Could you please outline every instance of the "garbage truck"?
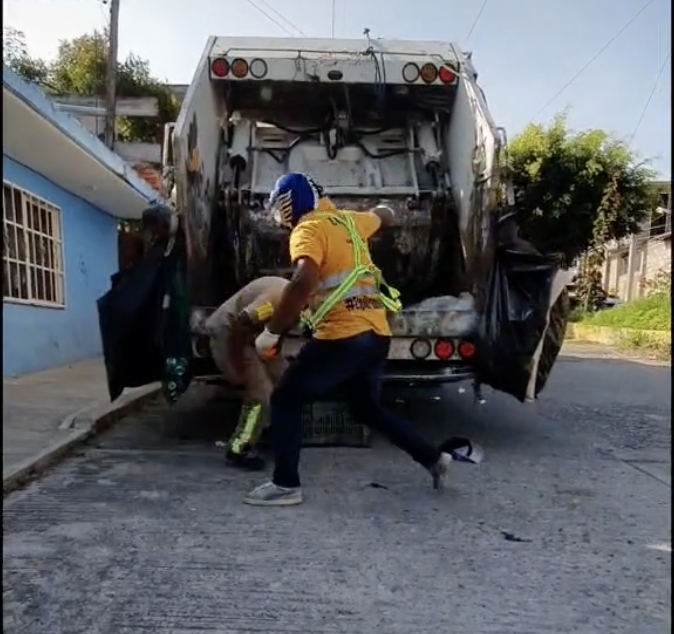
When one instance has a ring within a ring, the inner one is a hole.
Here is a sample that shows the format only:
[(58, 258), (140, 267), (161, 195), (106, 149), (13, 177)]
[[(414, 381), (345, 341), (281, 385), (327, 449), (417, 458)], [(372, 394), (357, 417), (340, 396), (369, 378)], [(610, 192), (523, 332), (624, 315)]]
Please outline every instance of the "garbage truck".
[[(382, 203), (394, 209), (396, 222), (371, 241), (371, 253), (385, 280), (400, 291), (404, 310), (390, 316), (393, 338), (384, 380), (423, 384), (473, 379), (477, 391), (483, 382), (525, 401), (533, 399), (543, 386), (560, 348), (566, 320), (563, 273), (555, 261), (516, 236), (516, 214), (504, 164), (506, 133), (494, 124), (470, 54), (453, 43), (371, 39), (368, 35), (361, 40), (230, 37), (209, 37), (176, 121), (167, 128), (163, 155), (167, 191), (171, 191), (185, 244), (193, 359), (197, 374), (208, 373), (210, 350), (204, 322), (216, 307), (249, 281), (264, 275), (289, 276), (288, 233), (274, 223), (265, 203), (278, 177), (287, 172), (304, 172), (317, 181), (339, 209), (366, 210)], [(286, 337), (282, 352), (291, 359), (304, 343), (300, 335)]]

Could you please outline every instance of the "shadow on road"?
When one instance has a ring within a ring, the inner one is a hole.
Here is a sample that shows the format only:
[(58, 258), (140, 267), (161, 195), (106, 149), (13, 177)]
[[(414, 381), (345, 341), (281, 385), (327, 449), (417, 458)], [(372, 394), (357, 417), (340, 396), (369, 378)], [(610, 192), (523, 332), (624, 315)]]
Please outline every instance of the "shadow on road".
[[(508, 396), (485, 390), (486, 404), (475, 403), (469, 383), (463, 383), (434, 388), (416, 387), (398, 387), (385, 389), (382, 399), (386, 407), (400, 416), (409, 420), (422, 432), (438, 444), (449, 436), (465, 436), (483, 444), (494, 444), (503, 447), (546, 440), (545, 427), (540, 425), (536, 406), (520, 404)], [(232, 394), (216, 387), (196, 383), (173, 408), (159, 398), (142, 411), (129, 416), (95, 442), (99, 447), (116, 449), (165, 450), (184, 448), (204, 450), (216, 447), (216, 443), (226, 440), (233, 433), (241, 404)], [(372, 441), (375, 447), (384, 441), (374, 433)]]

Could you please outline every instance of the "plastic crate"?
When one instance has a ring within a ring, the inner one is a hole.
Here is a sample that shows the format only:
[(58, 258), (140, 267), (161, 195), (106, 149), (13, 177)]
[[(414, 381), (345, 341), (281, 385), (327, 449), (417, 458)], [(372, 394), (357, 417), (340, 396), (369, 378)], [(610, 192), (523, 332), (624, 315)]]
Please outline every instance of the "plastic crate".
[(321, 401), (305, 407), (302, 420), (303, 430), (303, 446), (329, 446), (370, 447), (370, 430), (355, 420), (346, 404), (342, 402), (332, 401)]

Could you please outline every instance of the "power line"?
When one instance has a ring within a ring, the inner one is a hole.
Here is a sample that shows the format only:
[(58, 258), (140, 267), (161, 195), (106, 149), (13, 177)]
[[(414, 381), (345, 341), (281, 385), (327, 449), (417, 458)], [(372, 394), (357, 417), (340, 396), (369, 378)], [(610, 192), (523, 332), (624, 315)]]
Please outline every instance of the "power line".
[(268, 8), (268, 9), (296, 31), (303, 37), (308, 37), (302, 30), (280, 13), (269, 3), (265, 0), (256, 0), (259, 2)]
[(335, 27), (336, 5), (336, 0), (332, 0), (332, 9), (331, 30), (331, 36), (334, 40), (335, 34)]
[(105, 23), (104, 28), (105, 30), (108, 26), (109, 16), (105, 9), (103, 8), (106, 6), (107, 2), (106, 0), (100, 0), (97, 4), (102, 15)]
[(288, 35), (291, 37), (295, 37), (296, 35), (290, 31), (281, 23), (269, 14), (252, 0), (246, 0), (248, 3), (269, 20), (276, 25)]
[(671, 56), (671, 48), (667, 54), (663, 63), (660, 68), (651, 91), (640, 115), (634, 130), (629, 138), (629, 144), (633, 141), (654, 96), (665, 68)]
[(468, 42), (480, 19), (483, 12), (487, 5), (489, 0), (484, 0), (482, 5), (466, 37), (466, 42)]
[(534, 118), (538, 117), (544, 110), (572, 84), (593, 64), (614, 41), (618, 39), (655, 0), (648, 0), (644, 6), (611, 38), (599, 50), (575, 75), (554, 94), (537, 113)]

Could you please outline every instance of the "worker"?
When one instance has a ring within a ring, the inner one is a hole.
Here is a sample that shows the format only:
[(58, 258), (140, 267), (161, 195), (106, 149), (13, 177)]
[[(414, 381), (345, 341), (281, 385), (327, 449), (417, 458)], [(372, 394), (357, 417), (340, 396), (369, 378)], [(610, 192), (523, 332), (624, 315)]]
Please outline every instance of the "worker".
[(392, 225), (394, 213), (389, 207), (379, 206), (367, 212), (339, 211), (311, 178), (299, 173), (289, 173), (277, 180), (268, 204), (275, 219), (290, 230), (289, 249), (295, 275), (283, 291), (276, 311), (254, 342), (258, 353), (263, 358), (278, 347), (280, 337), (297, 323), (305, 306), (309, 305), (311, 312), (304, 320), (304, 327), (312, 336), (279, 381), (271, 396), (271, 427), (275, 458), (272, 480), (256, 488), (244, 497), (244, 503), (265, 506), (295, 505), (303, 501), (298, 470), (302, 439), (301, 415), (304, 405), (320, 398), (339, 385), (345, 387), (349, 406), (357, 419), (382, 433), (430, 472), (435, 489), (443, 487), (453, 455), (441, 451), (416, 432), (409, 423), (383, 408), (379, 401), (382, 376), (390, 345), (391, 334), (386, 310), (400, 310), (399, 294), (383, 282), (380, 271), (373, 265), (367, 242), (380, 228)]
[(269, 419), (269, 399), (274, 385), (283, 371), (285, 363), (280, 355), (264, 360), (259, 357), (253, 345), (255, 338), (273, 314), (284, 288), (289, 283), (285, 278), (268, 276), (254, 280), (234, 294), (207, 319), (206, 327), (210, 335), (210, 346), (216, 364), (225, 379), (243, 390), (243, 403), (236, 430), (227, 443), (226, 461), (228, 465), (248, 470), (262, 470), (265, 465), (264, 459), (256, 450), (256, 444)]

